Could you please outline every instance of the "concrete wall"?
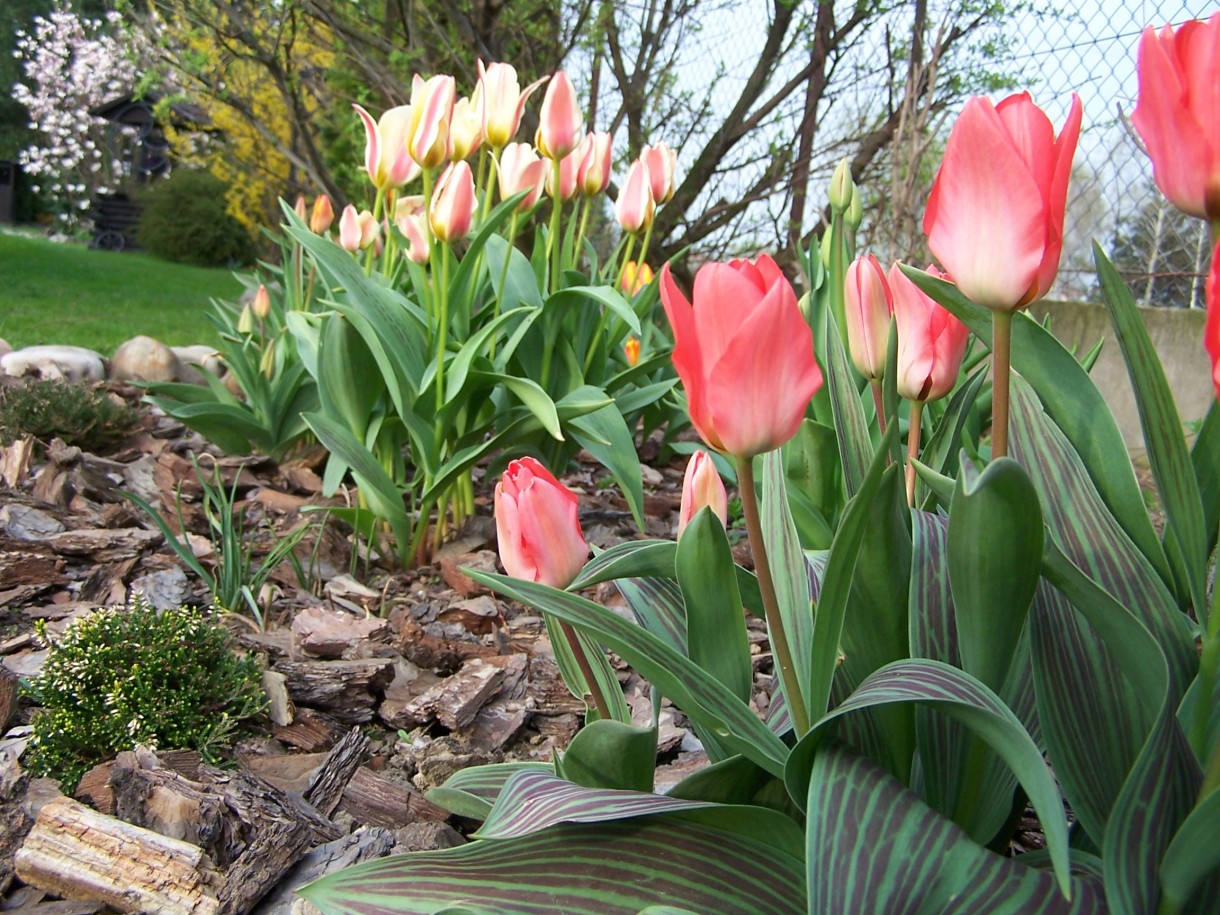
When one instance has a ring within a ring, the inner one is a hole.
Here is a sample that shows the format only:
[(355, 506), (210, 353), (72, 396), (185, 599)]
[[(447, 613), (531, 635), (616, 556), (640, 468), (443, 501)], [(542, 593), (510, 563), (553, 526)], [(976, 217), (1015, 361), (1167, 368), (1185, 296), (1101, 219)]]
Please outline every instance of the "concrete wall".
[[(1143, 439), (1129, 377), (1105, 307), (1099, 304), (1076, 302), (1037, 302), (1030, 309), (1032, 316), (1041, 321), (1049, 312), (1052, 332), (1067, 347), (1082, 356), (1100, 339), (1104, 340), (1102, 351), (1091, 375), (1115, 416), (1128, 448), (1133, 451), (1143, 450)], [(1140, 308), (1140, 312), (1159, 356), (1183, 423), (1201, 418), (1214, 398), (1209, 360), (1202, 344), (1206, 313), (1201, 309)]]

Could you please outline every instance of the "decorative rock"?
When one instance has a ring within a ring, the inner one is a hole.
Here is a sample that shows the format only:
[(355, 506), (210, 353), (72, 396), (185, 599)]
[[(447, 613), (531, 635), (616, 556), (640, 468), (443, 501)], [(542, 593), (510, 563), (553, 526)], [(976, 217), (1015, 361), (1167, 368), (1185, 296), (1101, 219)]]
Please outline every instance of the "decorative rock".
[(179, 363), (179, 376), (173, 380), (194, 384), (205, 384), (205, 379), (199, 368), (218, 377), (224, 376), (224, 365), (216, 348), (202, 344), (191, 345), (171, 348)]
[(126, 341), (117, 348), (111, 362), (111, 377), (115, 379), (158, 382), (174, 381), (182, 374), (182, 367), (176, 355), (169, 346), (151, 337), (140, 335)]
[(189, 595), (189, 583), (183, 570), (177, 566), (172, 567), (141, 577), (131, 582), (131, 590), (140, 592), (151, 605), (159, 610), (181, 607)]
[(2, 338), (0, 338), (0, 356), (2, 356), (13, 351), (13, 347), (8, 342)]
[(0, 356), (0, 373), (16, 377), (32, 376), (46, 380), (99, 381), (105, 379), (105, 361), (99, 353), (82, 347), (65, 345), (29, 346)]
[(13, 502), (0, 507), (0, 531), (6, 536), (16, 540), (31, 541), (40, 541), (51, 535), (65, 531), (65, 525), (50, 514), (37, 508), (17, 502)]

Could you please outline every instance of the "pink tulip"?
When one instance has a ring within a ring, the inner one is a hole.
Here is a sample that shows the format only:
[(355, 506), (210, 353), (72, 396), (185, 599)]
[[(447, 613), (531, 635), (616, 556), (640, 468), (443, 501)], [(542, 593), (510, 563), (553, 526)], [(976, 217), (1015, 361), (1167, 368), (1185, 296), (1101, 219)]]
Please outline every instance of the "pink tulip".
[[(938, 399), (949, 393), (956, 384), (969, 334), (968, 328), (957, 318), (921, 291), (901, 270), (897, 262), (889, 269), (888, 280), (893, 299), (893, 311), (897, 326), (898, 341), (896, 385), (899, 395), (913, 401), (926, 402)], [(932, 265), (925, 272), (944, 279), (949, 279)]]
[(557, 71), (551, 79), (543, 101), (535, 144), (543, 158), (561, 159), (578, 147), (585, 132), (582, 112), (571, 81), (563, 71)]
[(546, 77), (531, 84), (523, 90), (519, 89), (518, 77), (514, 67), (508, 64), (495, 62), (486, 66), (478, 60), (480, 113), (484, 136), (489, 145), (496, 149), (502, 149), (511, 141), (519, 128), (526, 101), (546, 81)]
[[(565, 201), (571, 200), (575, 196), (578, 185), (578, 171), (584, 155), (583, 142), (582, 144), (560, 160), (559, 178), (560, 182), (560, 198)], [(545, 169), (545, 186), (546, 192), (551, 198), (555, 198), (556, 194), (554, 183), (554, 166)]]
[(354, 252), (360, 250), (362, 234), (359, 214), (355, 207), (349, 204), (344, 208), (339, 221), (339, 245), (349, 252)]
[(685, 528), (700, 510), (705, 507), (710, 507), (723, 526), (727, 525), (727, 494), (726, 489), (711, 457), (707, 452), (700, 450), (694, 453), (687, 465), (682, 490), (678, 526), (678, 533), (680, 537)]
[(265, 320), (269, 315), (271, 311), (271, 302), (268, 290), (265, 284), (260, 284), (251, 304), (251, 310), (254, 316), (260, 320)]
[(294, 205), (294, 211), (299, 218), (303, 221), (307, 218), (307, 205), (303, 195), (298, 195)]
[(879, 380), (883, 376), (888, 356), (889, 327), (893, 309), (893, 298), (884, 271), (875, 255), (869, 254), (854, 261), (847, 268), (845, 295), (846, 312), (845, 317), (849, 351), (852, 361), (863, 377), (871, 381)]
[(502, 200), (526, 190), (531, 192), (517, 205), (517, 212), (524, 212), (536, 204), (542, 192), (548, 170), (546, 162), (540, 158), (531, 146), (525, 143), (512, 143), (505, 147), (500, 157), (499, 166), (499, 186)]
[(952, 276), (962, 292), (976, 303), (1003, 312), (1023, 307), (1048, 292), (1056, 276), (1063, 242), (1062, 234), (1068, 183), (1081, 124), (1081, 104), (1074, 94), (1070, 110), (1058, 139), (1049, 118), (1035, 105), (1027, 92), (1008, 97), (994, 107), (985, 97), (970, 98), (951, 131), (940, 170), (934, 182), (923, 223), (930, 250)]
[(479, 149), (483, 141), (483, 131), (480, 114), (476, 107), (478, 99), (464, 97), (457, 100), (454, 107), (450, 129), (451, 158), (456, 161), (466, 159)]
[(1212, 253), (1212, 264), (1206, 285), (1207, 316), (1204, 333), (1205, 348), (1210, 358), (1212, 369), (1212, 379), (1218, 398), (1220, 398), (1220, 243)]
[(1215, 222), (1220, 221), (1220, 26), (1220, 13), (1213, 14), (1207, 22), (1190, 21), (1176, 31), (1167, 24), (1158, 36), (1152, 27), (1146, 28), (1140, 41), (1137, 68), (1140, 92), (1131, 119), (1144, 142), (1152, 159), (1154, 180), (1164, 195), (1182, 211)]
[(654, 146), (646, 146), (642, 149), (639, 158), (648, 166), (654, 201), (658, 205), (668, 202), (672, 197), (675, 189), (676, 153), (666, 143), (662, 142)]
[(398, 106), (383, 113), (379, 121), (375, 121), (365, 109), (357, 104), (352, 104), (363, 122), (366, 134), (365, 168), (374, 187), (381, 189), (403, 186), (419, 174), (419, 169), (407, 150), (407, 134), (413, 110), (407, 106)]
[(672, 360), (686, 390), (692, 424), (709, 446), (737, 457), (747, 457), (777, 448), (797, 432), (810, 399), (822, 384), (822, 373), (815, 360), (811, 330), (800, 310), (792, 287), (771, 257), (762, 254), (754, 263), (742, 260), (704, 265), (696, 276), (692, 305), (680, 292), (667, 265), (661, 271), (661, 297), (676, 340)]
[(513, 577), (564, 589), (575, 577), (587, 561), (588, 547), (579, 525), (577, 496), (565, 487), (533, 457), (524, 457), (510, 463), (496, 486), (494, 500), (499, 555), (506, 572)]
[(452, 76), (436, 75), (426, 81), (416, 73), (413, 82), (410, 107), (410, 119), (407, 134), (407, 147), (411, 157), (420, 167), (430, 169), (438, 167), (448, 158), (450, 150), (450, 128), (456, 97), (456, 83)]
[(595, 133), (590, 132), (581, 147), (583, 153), (577, 176), (577, 182), (583, 195), (589, 197), (602, 193), (608, 185), (611, 177), (612, 149), (612, 139), (610, 134), (602, 132)]
[(325, 194), (321, 194), (315, 199), (310, 218), (310, 228), (313, 233), (321, 235), (327, 232), (333, 223), (334, 219), (334, 211), (329, 197)]
[(638, 158), (630, 167), (625, 181), (619, 192), (614, 208), (616, 219), (625, 232), (638, 233), (645, 231), (652, 223), (655, 210), (649, 168)]
[(407, 256), (410, 260), (421, 265), (427, 263), (430, 253), (430, 249), (427, 232), (426, 215), (424, 211), (424, 199), (422, 195), (401, 197), (395, 204), (394, 222), (408, 242)]
[(462, 239), (470, 232), (476, 203), (473, 175), (469, 164), (464, 161), (457, 161), (450, 164), (443, 173), (434, 192), (429, 219), (433, 234), (442, 242), (450, 242)]

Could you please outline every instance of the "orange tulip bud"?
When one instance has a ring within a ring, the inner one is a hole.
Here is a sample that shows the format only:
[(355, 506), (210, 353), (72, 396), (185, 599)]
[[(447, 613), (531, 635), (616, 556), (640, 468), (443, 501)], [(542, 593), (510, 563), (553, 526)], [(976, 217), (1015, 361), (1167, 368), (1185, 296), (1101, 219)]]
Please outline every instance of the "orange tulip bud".
[(315, 199), (310, 218), (310, 230), (319, 235), (326, 233), (332, 224), (334, 219), (333, 208), (329, 197), (325, 194), (321, 194)]

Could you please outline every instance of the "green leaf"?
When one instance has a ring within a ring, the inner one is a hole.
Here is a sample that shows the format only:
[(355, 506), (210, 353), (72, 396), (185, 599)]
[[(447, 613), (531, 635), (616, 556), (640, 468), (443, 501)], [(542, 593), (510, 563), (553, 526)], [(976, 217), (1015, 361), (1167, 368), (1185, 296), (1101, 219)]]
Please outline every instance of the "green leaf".
[(549, 774), (553, 771), (553, 765), (541, 762), (511, 762), (468, 767), (460, 769), (447, 779), (444, 784), (428, 791), (426, 797), (432, 802), (457, 815), (479, 820), (485, 820), (505, 784), (512, 776), (522, 771), (528, 771)]
[[(493, 285), (493, 289), (502, 309), (513, 310), (520, 306), (541, 310), (543, 303), (534, 274), (527, 258), (515, 247), (502, 237), (493, 235), (487, 239), (485, 247), (487, 266)], [(506, 271), (504, 265), (506, 256), (510, 260)]]
[(445, 380), (447, 406), (454, 403), (466, 382), (472, 365), (489, 341), (506, 325), (515, 321), (528, 325), (538, 318), (539, 312), (531, 309), (516, 309), (501, 314), (495, 319), (486, 324), (462, 344), (458, 352), (449, 363)]
[(639, 728), (615, 720), (599, 720), (590, 723), (577, 732), (560, 758), (556, 759), (556, 771), (563, 779), (588, 788), (619, 789), (651, 793), (657, 760), (657, 731), (652, 728)]
[[(935, 813), (903, 785), (871, 761), (833, 743), (821, 748), (812, 761), (807, 797), (807, 857), (810, 915), (837, 913), (871, 913), (895, 915), (1106, 915), (1107, 906), (1099, 880), (1079, 876), (1067, 881), (991, 853), (972, 841), (959, 827)], [(1066, 900), (1061, 889), (1070, 885), (1071, 901)]]
[(994, 690), (1000, 690), (1007, 677), (1040, 575), (1044, 529), (1037, 491), (1022, 467), (1014, 460), (1003, 458), (994, 461), (980, 474), (967, 462), (963, 464), (949, 513), (947, 556), (957, 630), (957, 643), (964, 669)]
[(1166, 545), (1168, 549), (1178, 551), (1184, 564), (1191, 601), (1200, 619), (1205, 621), (1207, 614), (1205, 571), (1208, 539), (1201, 498), (1174, 400), (1155, 348), (1125, 282), (1095, 240), (1094, 255), (1103, 296), (1132, 384), (1149, 462), (1172, 534)]
[(544, 307), (548, 309), (574, 308), (586, 308), (591, 305), (600, 305), (612, 312), (637, 336), (642, 332), (639, 319), (625, 298), (612, 286), (577, 286), (563, 289), (554, 293), (547, 298)]
[(687, 637), (687, 656), (697, 665), (720, 681), (743, 702), (749, 703), (753, 685), (752, 666), (743, 610), (736, 584), (732, 552), (722, 523), (710, 508), (705, 507), (690, 522), (679, 537), (676, 561), (676, 572), (686, 611)]
[(1163, 900), (1181, 911), (1189, 911), (1185, 906), (1198, 886), (1210, 875), (1214, 875), (1220, 867), (1220, 791), (1213, 790), (1189, 814), (1172, 840), (1161, 862), (1160, 873)]
[(357, 439), (363, 440), (376, 402), (385, 390), (385, 383), (369, 350), (362, 337), (349, 321), (337, 314), (330, 314), (322, 325), (317, 356), (318, 384), (322, 409), (327, 415), (344, 423)]
[[(1170, 581), (1169, 566), (1150, 521), (1118, 426), (1103, 397), (1078, 361), (1046, 329), (1022, 312), (1015, 313), (1012, 330), (1012, 368), (1035, 389), (1050, 418), (1062, 429), (1086, 467), (1099, 494), (1125, 532), (1133, 540), (1164, 581)], [(902, 270), (923, 291), (965, 323), (977, 337), (990, 346), (992, 324), (991, 313), (970, 301), (952, 284), (905, 265)]]
[(162, 409), (168, 415), (199, 433), (228, 454), (239, 455), (247, 454), (254, 448), (264, 452), (270, 450), (270, 437), (264, 427), (254, 420), (247, 408), (223, 403), (182, 403), (162, 397), (149, 396), (144, 399)]
[(856, 377), (849, 363), (835, 319), (833, 307), (826, 310), (826, 328), (825, 332), (827, 359), (827, 382), (840, 455), (846, 497), (851, 498), (859, 491), (870, 462), (869, 450), (871, 442), (867, 421), (856, 384)]
[(812, 794), (813, 788), (807, 783), (820, 751), (819, 743), (831, 732), (828, 726), (841, 717), (859, 709), (888, 704), (917, 704), (943, 713), (963, 722), (1002, 757), (1017, 777), (1039, 815), (1059, 885), (1066, 894), (1070, 882), (1067, 829), (1059, 793), (1038, 748), (1019, 720), (994, 692), (968, 674), (940, 662), (928, 660), (909, 660), (892, 663), (868, 677), (840, 706), (817, 722), (792, 752), (784, 779), (794, 799)]
[(955, 476), (959, 465), (958, 458), (961, 448), (961, 439), (979, 392), (988, 378), (988, 367), (984, 365), (978, 369), (963, 383), (956, 388), (951, 396), (944, 415), (922, 450), (922, 462), (942, 474)]
[(502, 384), (512, 392), (540, 422), (545, 430), (556, 440), (563, 441), (558, 413), (555, 404), (547, 393), (536, 383), (526, 378), (512, 375), (486, 372), (470, 372), (471, 377), (488, 384)]
[(643, 488), (642, 473), (633, 437), (617, 407), (611, 404), (570, 420), (567, 425), (572, 437), (610, 471), (628, 504), (638, 529), (644, 530)]
[(633, 667), (694, 721), (707, 729), (730, 750), (745, 756), (773, 774), (780, 775), (789, 750), (762, 722), (750, 708), (717, 680), (660, 639), (603, 607), (576, 595), (555, 590), (539, 584), (468, 570), (470, 577), (502, 595), (532, 606), (590, 632)]
[(1191, 460), (1201, 497), (1204, 513), (1205, 530), (1208, 534), (1207, 551), (1209, 556), (1216, 546), (1217, 533), (1220, 528), (1220, 400), (1213, 400), (1203, 420), (1191, 451)]

